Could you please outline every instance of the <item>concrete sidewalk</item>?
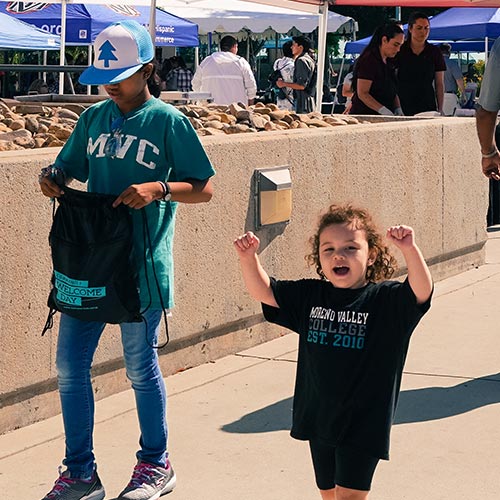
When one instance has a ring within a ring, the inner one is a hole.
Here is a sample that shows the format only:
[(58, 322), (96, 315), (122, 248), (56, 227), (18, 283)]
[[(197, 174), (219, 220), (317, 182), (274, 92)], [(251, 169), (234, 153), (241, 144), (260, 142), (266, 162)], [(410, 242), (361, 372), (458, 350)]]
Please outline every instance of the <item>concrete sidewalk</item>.
[[(392, 432), (391, 462), (382, 461), (376, 473), (370, 500), (498, 500), (500, 496), (500, 302), (500, 232), (492, 231), (487, 248), (487, 265), (437, 283), (433, 306), (414, 334), (406, 366), (397, 419)], [(170, 453), (179, 484), (168, 500), (299, 500), (320, 499), (314, 484), (307, 443), (290, 439), (291, 400), (294, 382), (297, 339), (293, 333), (254, 348), (167, 378), (169, 398)], [(8, 500), (39, 500), (53, 485), (64, 448), (61, 417), (55, 418), (0, 436), (0, 498)], [(114, 498), (127, 482), (135, 461), (134, 454), (137, 447), (138, 429), (132, 391), (127, 391), (97, 402), (95, 445), (100, 474), (109, 498)]]

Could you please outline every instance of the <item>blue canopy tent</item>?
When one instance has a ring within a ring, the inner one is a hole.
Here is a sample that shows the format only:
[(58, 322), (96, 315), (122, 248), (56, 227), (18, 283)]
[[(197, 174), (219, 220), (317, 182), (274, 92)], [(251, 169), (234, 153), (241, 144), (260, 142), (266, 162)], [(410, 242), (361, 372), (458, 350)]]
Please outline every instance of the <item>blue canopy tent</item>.
[[(443, 42), (449, 43), (452, 47), (452, 52), (483, 52), (485, 48), (485, 44), (484, 40), (466, 40), (456, 41), (443, 39), (445, 40), (429, 40), (430, 43), (436, 44), (445, 43)], [(353, 55), (360, 54), (367, 45), (371, 39), (371, 36), (363, 39), (346, 43), (345, 48), (345, 53)], [(488, 40), (488, 51), (493, 46), (494, 40)]]
[(46, 32), (31, 25), (10, 17), (4, 14), (0, 14), (0, 48), (5, 49), (40, 50), (58, 50), (60, 46), (60, 37)]
[(433, 39), (441, 40), (445, 39), (454, 40), (467, 40), (493, 38), (500, 36), (500, 9), (496, 8), (478, 8), (452, 8), (435, 16), (431, 20), (431, 34)]
[[(484, 52), (486, 47), (490, 49), (492, 45), (491, 41), (500, 36), (500, 9), (494, 8), (451, 8), (431, 18), (431, 43), (438, 43), (446, 41), (452, 45), (452, 50), (462, 52)], [(345, 52), (351, 54), (359, 54), (369, 42), (371, 37), (346, 44)], [(407, 24), (403, 28), (407, 30)]]
[[(149, 24), (150, 15), (149, 7), (136, 7), (125, 5), (77, 4), (69, 3), (66, 7), (66, 44), (75, 45), (89, 45), (94, 41), (99, 32), (111, 23), (126, 19), (132, 19), (146, 26)], [(51, 33), (61, 33), (62, 4), (50, 3), (32, 2), (28, 4), (20, 2), (0, 2), (0, 12), (26, 22)], [(198, 46), (198, 26), (191, 22), (157, 9), (156, 18), (156, 34), (155, 45), (160, 46), (193, 47)]]

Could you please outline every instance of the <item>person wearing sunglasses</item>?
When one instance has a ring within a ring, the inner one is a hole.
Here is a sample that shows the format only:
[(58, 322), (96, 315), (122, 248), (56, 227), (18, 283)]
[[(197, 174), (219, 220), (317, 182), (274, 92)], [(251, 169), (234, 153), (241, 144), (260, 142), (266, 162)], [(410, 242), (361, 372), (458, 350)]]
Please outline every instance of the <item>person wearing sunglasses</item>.
[[(131, 480), (117, 498), (121, 500), (149, 500), (174, 490), (176, 478), (167, 453), (166, 391), (158, 360), (157, 345), (160, 321), (164, 310), (173, 307), (173, 271), (172, 242), (177, 202), (197, 203), (210, 201), (213, 191), (211, 179), (215, 172), (189, 120), (179, 111), (151, 95), (147, 82), (154, 76), (154, 48), (148, 31), (135, 21), (122, 21), (109, 26), (96, 37), (94, 63), (81, 74), (80, 83), (87, 85), (102, 85), (110, 98), (92, 106), (83, 112), (71, 136), (57, 157), (53, 166), (42, 171), (40, 182), (42, 194), (52, 198), (64, 196), (64, 187), (71, 178), (87, 183), (88, 192), (116, 195), (113, 208), (123, 204), (131, 209), (134, 235), (134, 252), (139, 272), (139, 291), (145, 322), (120, 324), (126, 372), (134, 390), (140, 430), (140, 447)], [(61, 472), (53, 487), (43, 500), (102, 500), (106, 494), (97, 473), (93, 447), (94, 402), (90, 376), (91, 361), (106, 323), (83, 321), (62, 313), (60, 323), (56, 361), (66, 441), (65, 471)], [(144, 231), (147, 226), (152, 244), (149, 252), (144, 252)], [(148, 279), (155, 273), (159, 287), (147, 287)]]

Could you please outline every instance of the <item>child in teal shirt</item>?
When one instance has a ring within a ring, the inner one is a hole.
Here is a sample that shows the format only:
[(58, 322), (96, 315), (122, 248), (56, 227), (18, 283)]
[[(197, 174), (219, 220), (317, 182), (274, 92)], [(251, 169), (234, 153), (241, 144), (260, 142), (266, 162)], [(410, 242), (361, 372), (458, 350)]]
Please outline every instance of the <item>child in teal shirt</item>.
[[(72, 134), (55, 161), (55, 168), (67, 181), (72, 178), (88, 183), (88, 191), (116, 195), (114, 208), (123, 203), (132, 210), (135, 252), (139, 274), (139, 290), (143, 307), (149, 306), (144, 314), (145, 323), (121, 323), (125, 367), (135, 393), (141, 434), (137, 462), (130, 481), (117, 498), (123, 500), (148, 500), (170, 492), (175, 486), (176, 478), (167, 454), (166, 392), (155, 349), (163, 307), (173, 307), (173, 270), (172, 251), (175, 215), (178, 202), (197, 203), (209, 201), (212, 195), (211, 178), (215, 172), (189, 120), (175, 108), (151, 96), (146, 82), (154, 75), (154, 48), (147, 30), (133, 20), (113, 24), (101, 32), (95, 40), (95, 63), (82, 74), (80, 82), (84, 84), (103, 85), (110, 98), (91, 107), (83, 112)], [(43, 500), (102, 500), (106, 494), (97, 473), (92, 443), (94, 403), (90, 377), (92, 359), (105, 324), (85, 321), (61, 314), (56, 363), (66, 437), (65, 469)], [(139, 209), (144, 209), (151, 240), (154, 265), (159, 287), (146, 285), (146, 273), (153, 274), (151, 256), (147, 251), (146, 270), (143, 259), (144, 253), (143, 221)], [(42, 171), (40, 182), (42, 193), (50, 198), (64, 195), (64, 189), (53, 181), (51, 170)]]

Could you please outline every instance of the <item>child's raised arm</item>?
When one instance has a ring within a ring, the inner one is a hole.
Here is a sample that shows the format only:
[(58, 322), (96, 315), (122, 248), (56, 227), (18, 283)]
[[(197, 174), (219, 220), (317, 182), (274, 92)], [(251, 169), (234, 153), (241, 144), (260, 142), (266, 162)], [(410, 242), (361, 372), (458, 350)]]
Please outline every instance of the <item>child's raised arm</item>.
[(250, 231), (235, 239), (233, 243), (239, 258), (245, 284), (248, 291), (253, 298), (261, 302), (274, 307), (279, 307), (275, 299), (270, 283), (270, 278), (262, 266), (258, 257), (257, 252), (261, 240)]
[(387, 230), (387, 239), (395, 244), (401, 251), (405, 259), (408, 271), (408, 281), (417, 299), (417, 303), (421, 304), (427, 301), (431, 295), (433, 286), (430, 272), (421, 252), (415, 242), (414, 231), (411, 227), (402, 225), (392, 226)]

